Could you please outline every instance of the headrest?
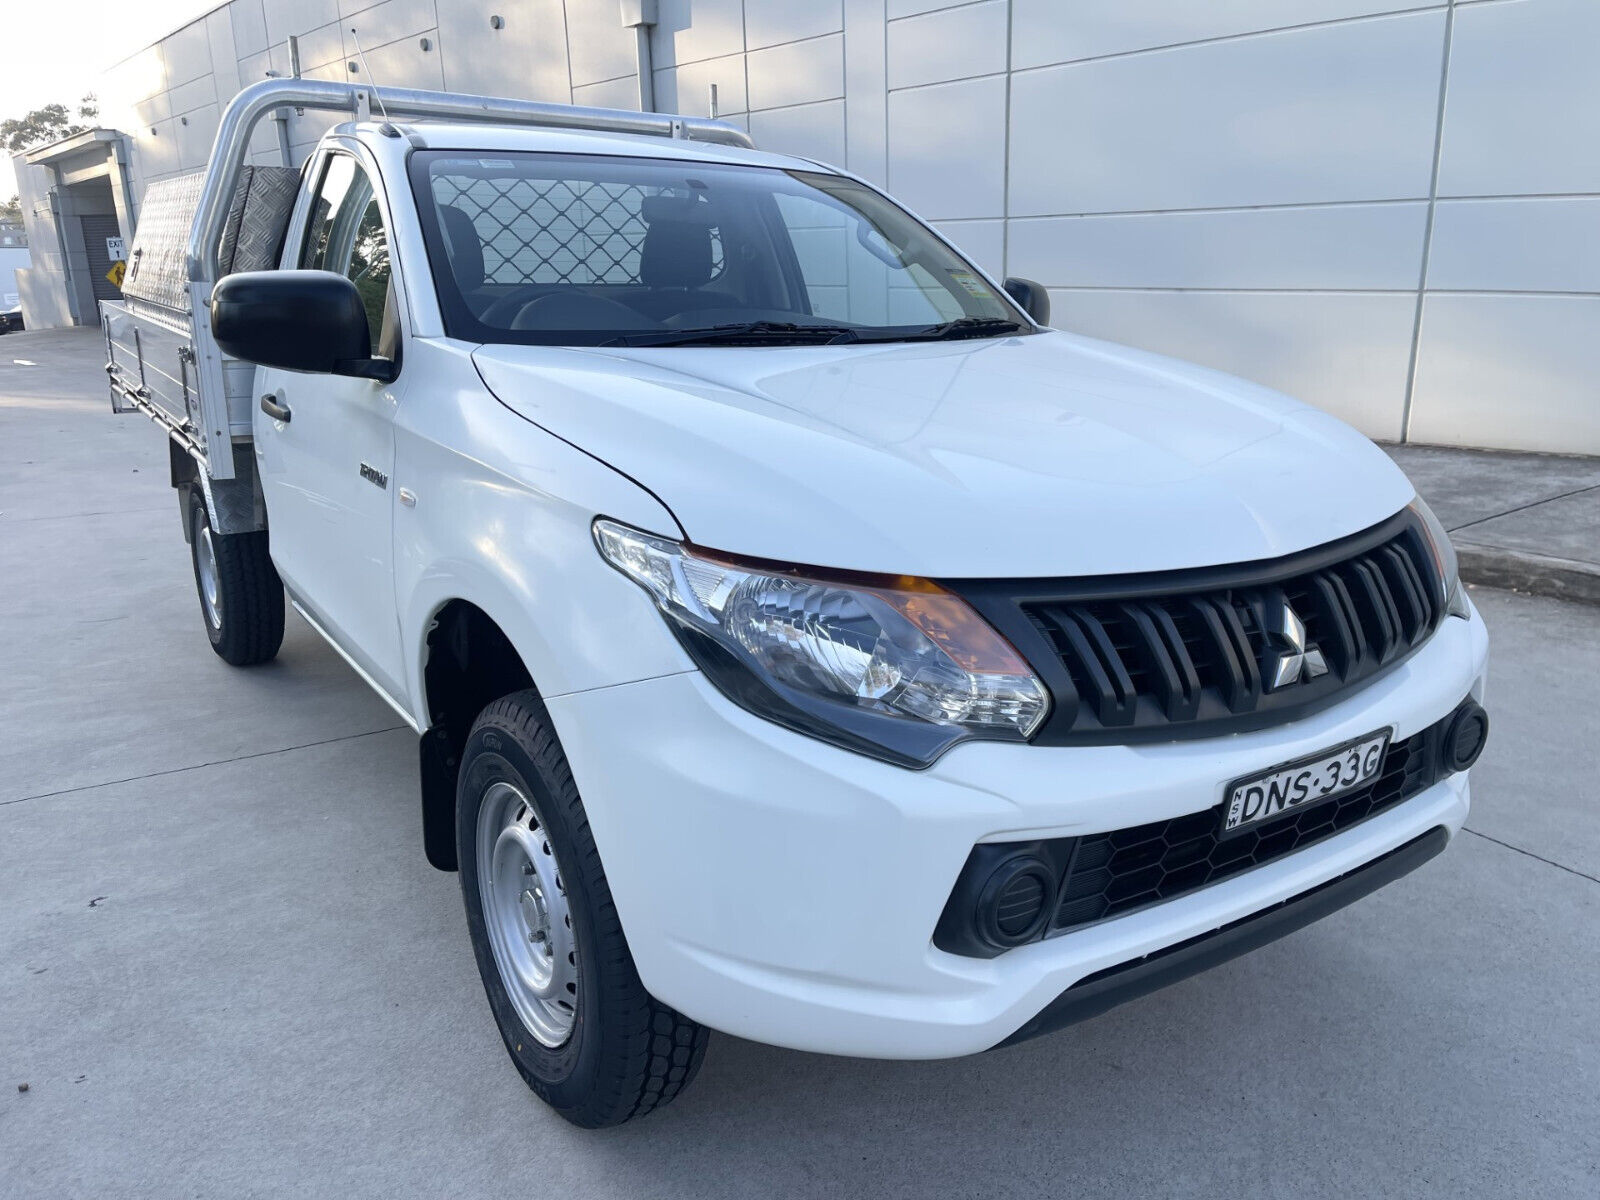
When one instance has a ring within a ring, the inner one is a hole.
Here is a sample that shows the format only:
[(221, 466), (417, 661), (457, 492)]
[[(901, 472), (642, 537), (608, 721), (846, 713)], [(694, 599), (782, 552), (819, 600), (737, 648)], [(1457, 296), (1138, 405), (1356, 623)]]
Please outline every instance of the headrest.
[(711, 279), (713, 271), (712, 240), (710, 226), (699, 222), (658, 219), (650, 223), (642, 245), (639, 271), (640, 281), (647, 286), (690, 289), (702, 286)]
[(640, 217), (649, 226), (660, 221), (700, 223), (711, 227), (717, 223), (713, 206), (707, 196), (699, 192), (678, 190), (661, 192), (641, 198)]
[(475, 227), (467, 213), (456, 206), (445, 204), (438, 209), (452, 273), (461, 291), (472, 291), (482, 286), (485, 276), (483, 248)]

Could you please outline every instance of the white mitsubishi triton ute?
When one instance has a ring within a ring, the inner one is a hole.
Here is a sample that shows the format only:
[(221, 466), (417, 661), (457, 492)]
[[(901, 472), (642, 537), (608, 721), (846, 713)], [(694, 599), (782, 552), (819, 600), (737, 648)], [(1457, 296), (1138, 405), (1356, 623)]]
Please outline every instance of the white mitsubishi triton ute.
[[(147, 202), (124, 301), (105, 306), (114, 407), (145, 411), (167, 430), (208, 636), (229, 663), (261, 663), (278, 650), (286, 598), (419, 733), (422, 824), (429, 861), (459, 871), (467, 923), (490, 1006), (512, 1060), (533, 1090), (574, 1123), (612, 1125), (671, 1101), (697, 1073), (711, 1029), (802, 1050), (899, 1059), (970, 1054), (1049, 1032), (1284, 935), (1406, 873), (1442, 850), (1468, 814), (1468, 770), (1484, 743), (1485, 627), (1461, 588), (1447, 535), (1383, 451), (1332, 417), (1258, 385), (1049, 327), (1045, 291), (1024, 279), (995, 280), (867, 181), (816, 162), (754, 150), (740, 130), (714, 122), (385, 89), (382, 119), (357, 86), (285, 79), (248, 88), (227, 112), (209, 170)], [(280, 105), (350, 112), (297, 173), (246, 166), (251, 126)]]

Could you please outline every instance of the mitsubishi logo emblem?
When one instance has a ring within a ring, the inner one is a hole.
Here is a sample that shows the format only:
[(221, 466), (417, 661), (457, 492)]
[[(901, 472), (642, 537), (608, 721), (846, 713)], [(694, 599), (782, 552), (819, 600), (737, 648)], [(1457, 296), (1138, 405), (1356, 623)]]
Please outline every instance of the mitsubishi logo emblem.
[(1315, 646), (1307, 646), (1304, 624), (1287, 601), (1283, 599), (1275, 621), (1269, 625), (1269, 631), (1280, 645), (1275, 659), (1270, 668), (1268, 690), (1275, 690), (1303, 679), (1313, 679), (1328, 672), (1329, 668), (1323, 652)]

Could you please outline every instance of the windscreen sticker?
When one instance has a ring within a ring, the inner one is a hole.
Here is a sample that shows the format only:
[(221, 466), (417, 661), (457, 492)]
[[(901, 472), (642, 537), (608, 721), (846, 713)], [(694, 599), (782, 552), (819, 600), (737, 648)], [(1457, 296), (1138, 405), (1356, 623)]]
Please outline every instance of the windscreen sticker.
[(963, 269), (949, 269), (947, 273), (953, 281), (973, 296), (980, 299), (993, 299), (993, 293), (978, 276), (971, 272)]

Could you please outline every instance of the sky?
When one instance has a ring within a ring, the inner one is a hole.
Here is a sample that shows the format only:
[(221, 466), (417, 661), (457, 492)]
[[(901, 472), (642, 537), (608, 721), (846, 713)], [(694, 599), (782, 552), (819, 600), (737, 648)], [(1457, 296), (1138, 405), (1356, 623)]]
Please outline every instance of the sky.
[[(95, 90), (99, 75), (108, 67), (217, 6), (222, 0), (22, 0), (5, 8), (0, 36), (0, 121), (56, 101), (72, 107), (85, 92)], [(0, 199), (8, 198), (17, 191), (8, 152), (0, 151)]]

